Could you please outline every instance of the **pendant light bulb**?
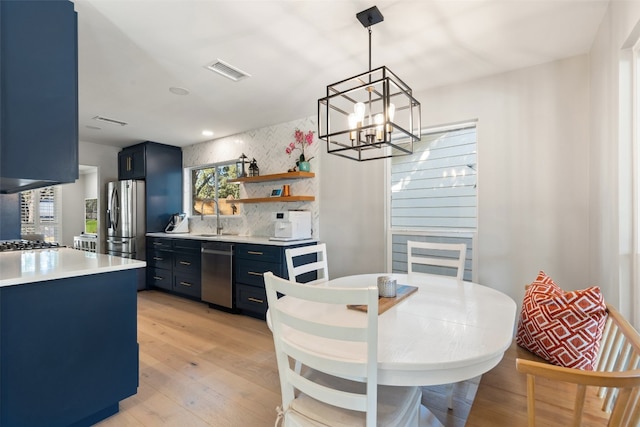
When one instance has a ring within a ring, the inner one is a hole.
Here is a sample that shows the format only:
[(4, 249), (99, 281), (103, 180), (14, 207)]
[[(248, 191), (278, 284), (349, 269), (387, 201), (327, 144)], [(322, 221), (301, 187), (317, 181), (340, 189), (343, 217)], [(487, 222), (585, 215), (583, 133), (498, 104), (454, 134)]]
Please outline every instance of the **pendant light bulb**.
[(354, 105), (354, 109), (356, 120), (358, 123), (362, 123), (364, 121), (364, 117), (366, 109), (365, 104), (361, 102), (359, 102)]
[(375, 130), (376, 140), (380, 142), (383, 138), (383, 128), (384, 118), (383, 114), (379, 113), (374, 116), (374, 122), (376, 126)]
[[(394, 118), (395, 112), (395, 105), (392, 103), (390, 103), (387, 110), (388, 112), (388, 118), (387, 122), (392, 122)], [(393, 130), (393, 126), (389, 123), (387, 123), (385, 131), (390, 135)]]
[(355, 129), (356, 129), (358, 124), (357, 120), (356, 115), (355, 113), (350, 113), (348, 116), (348, 122), (350, 131), (349, 136), (351, 141), (354, 141), (356, 137), (356, 133)]
[(355, 113), (350, 113), (348, 116), (348, 120), (349, 128), (351, 129), (355, 129), (357, 126), (357, 118)]

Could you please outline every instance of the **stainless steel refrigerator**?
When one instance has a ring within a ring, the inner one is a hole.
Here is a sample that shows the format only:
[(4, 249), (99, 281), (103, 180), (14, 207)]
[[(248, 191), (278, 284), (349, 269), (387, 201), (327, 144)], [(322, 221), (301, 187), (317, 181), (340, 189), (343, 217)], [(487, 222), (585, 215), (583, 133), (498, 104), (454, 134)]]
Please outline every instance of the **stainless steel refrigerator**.
[[(134, 180), (107, 182), (107, 207), (106, 218), (107, 230), (106, 234), (107, 254), (121, 257), (145, 260), (145, 220), (146, 216), (145, 207), (145, 182)], [(144, 289), (144, 276), (139, 280), (138, 289)]]

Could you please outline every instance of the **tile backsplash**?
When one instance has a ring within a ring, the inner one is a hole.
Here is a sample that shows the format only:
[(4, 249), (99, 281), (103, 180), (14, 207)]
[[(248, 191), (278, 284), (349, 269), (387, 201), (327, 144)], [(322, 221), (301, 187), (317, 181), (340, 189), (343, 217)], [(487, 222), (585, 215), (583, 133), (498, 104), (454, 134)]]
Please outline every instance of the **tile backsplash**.
[[(294, 141), (294, 130), (299, 129), (306, 132), (310, 130), (317, 131), (316, 116), (292, 121), (193, 145), (183, 148), (183, 167), (188, 168), (237, 159), (243, 152), (250, 160), (256, 158), (260, 175), (283, 173), (294, 166), (299, 155), (299, 149), (290, 155), (284, 152), (289, 143)], [(319, 186), (320, 160), (318, 155), (321, 144), (316, 135), (313, 145), (305, 148), (306, 159), (314, 157), (311, 161), (311, 172), (317, 174), (315, 178), (307, 179), (285, 180), (245, 184), (240, 185), (240, 198), (268, 197), (273, 189), (289, 183), (292, 195), (308, 195), (315, 196), (316, 200), (312, 202), (291, 202), (245, 203), (239, 204), (240, 214), (235, 216), (221, 216), (221, 223), (224, 233), (259, 236), (272, 236), (274, 224), (271, 213), (295, 209), (310, 210), (312, 214), (312, 236), (319, 239)], [(189, 218), (189, 228), (191, 233), (216, 233), (216, 216), (194, 216)], [(189, 180), (185, 179), (185, 194), (190, 194)]]

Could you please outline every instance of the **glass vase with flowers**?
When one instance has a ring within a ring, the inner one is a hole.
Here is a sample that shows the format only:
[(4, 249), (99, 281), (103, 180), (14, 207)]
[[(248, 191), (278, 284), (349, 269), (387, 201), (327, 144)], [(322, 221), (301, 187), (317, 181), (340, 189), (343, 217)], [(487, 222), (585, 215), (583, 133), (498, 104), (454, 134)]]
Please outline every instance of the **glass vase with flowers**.
[(294, 133), (294, 141), (289, 143), (285, 150), (287, 154), (292, 155), (296, 150), (300, 150), (300, 154), (296, 163), (296, 164), (300, 171), (310, 171), (310, 166), (309, 162), (313, 157), (306, 158), (305, 153), (305, 147), (309, 146), (313, 143), (314, 139), (314, 131), (303, 132), (297, 128)]

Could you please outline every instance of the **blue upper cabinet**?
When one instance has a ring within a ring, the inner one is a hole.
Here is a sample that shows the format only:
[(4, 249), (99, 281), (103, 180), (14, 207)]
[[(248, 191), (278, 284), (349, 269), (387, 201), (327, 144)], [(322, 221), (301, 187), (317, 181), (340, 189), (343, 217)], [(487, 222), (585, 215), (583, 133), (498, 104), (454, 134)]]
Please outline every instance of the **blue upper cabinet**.
[(119, 180), (134, 179), (143, 179), (147, 182), (145, 186), (146, 208), (146, 232), (163, 232), (173, 214), (182, 212), (182, 194), (183, 186), (182, 163), (182, 148), (150, 141), (146, 141), (123, 149), (118, 155), (119, 175)]
[(0, 1), (0, 193), (11, 193), (61, 183), (74, 182), (78, 177), (78, 103), (77, 16), (72, 2), (64, 0), (30, 0), (26, 1)]
[(146, 173), (146, 160), (145, 145), (137, 145), (130, 148), (123, 149), (118, 155), (118, 176), (119, 180), (138, 179), (145, 179)]

